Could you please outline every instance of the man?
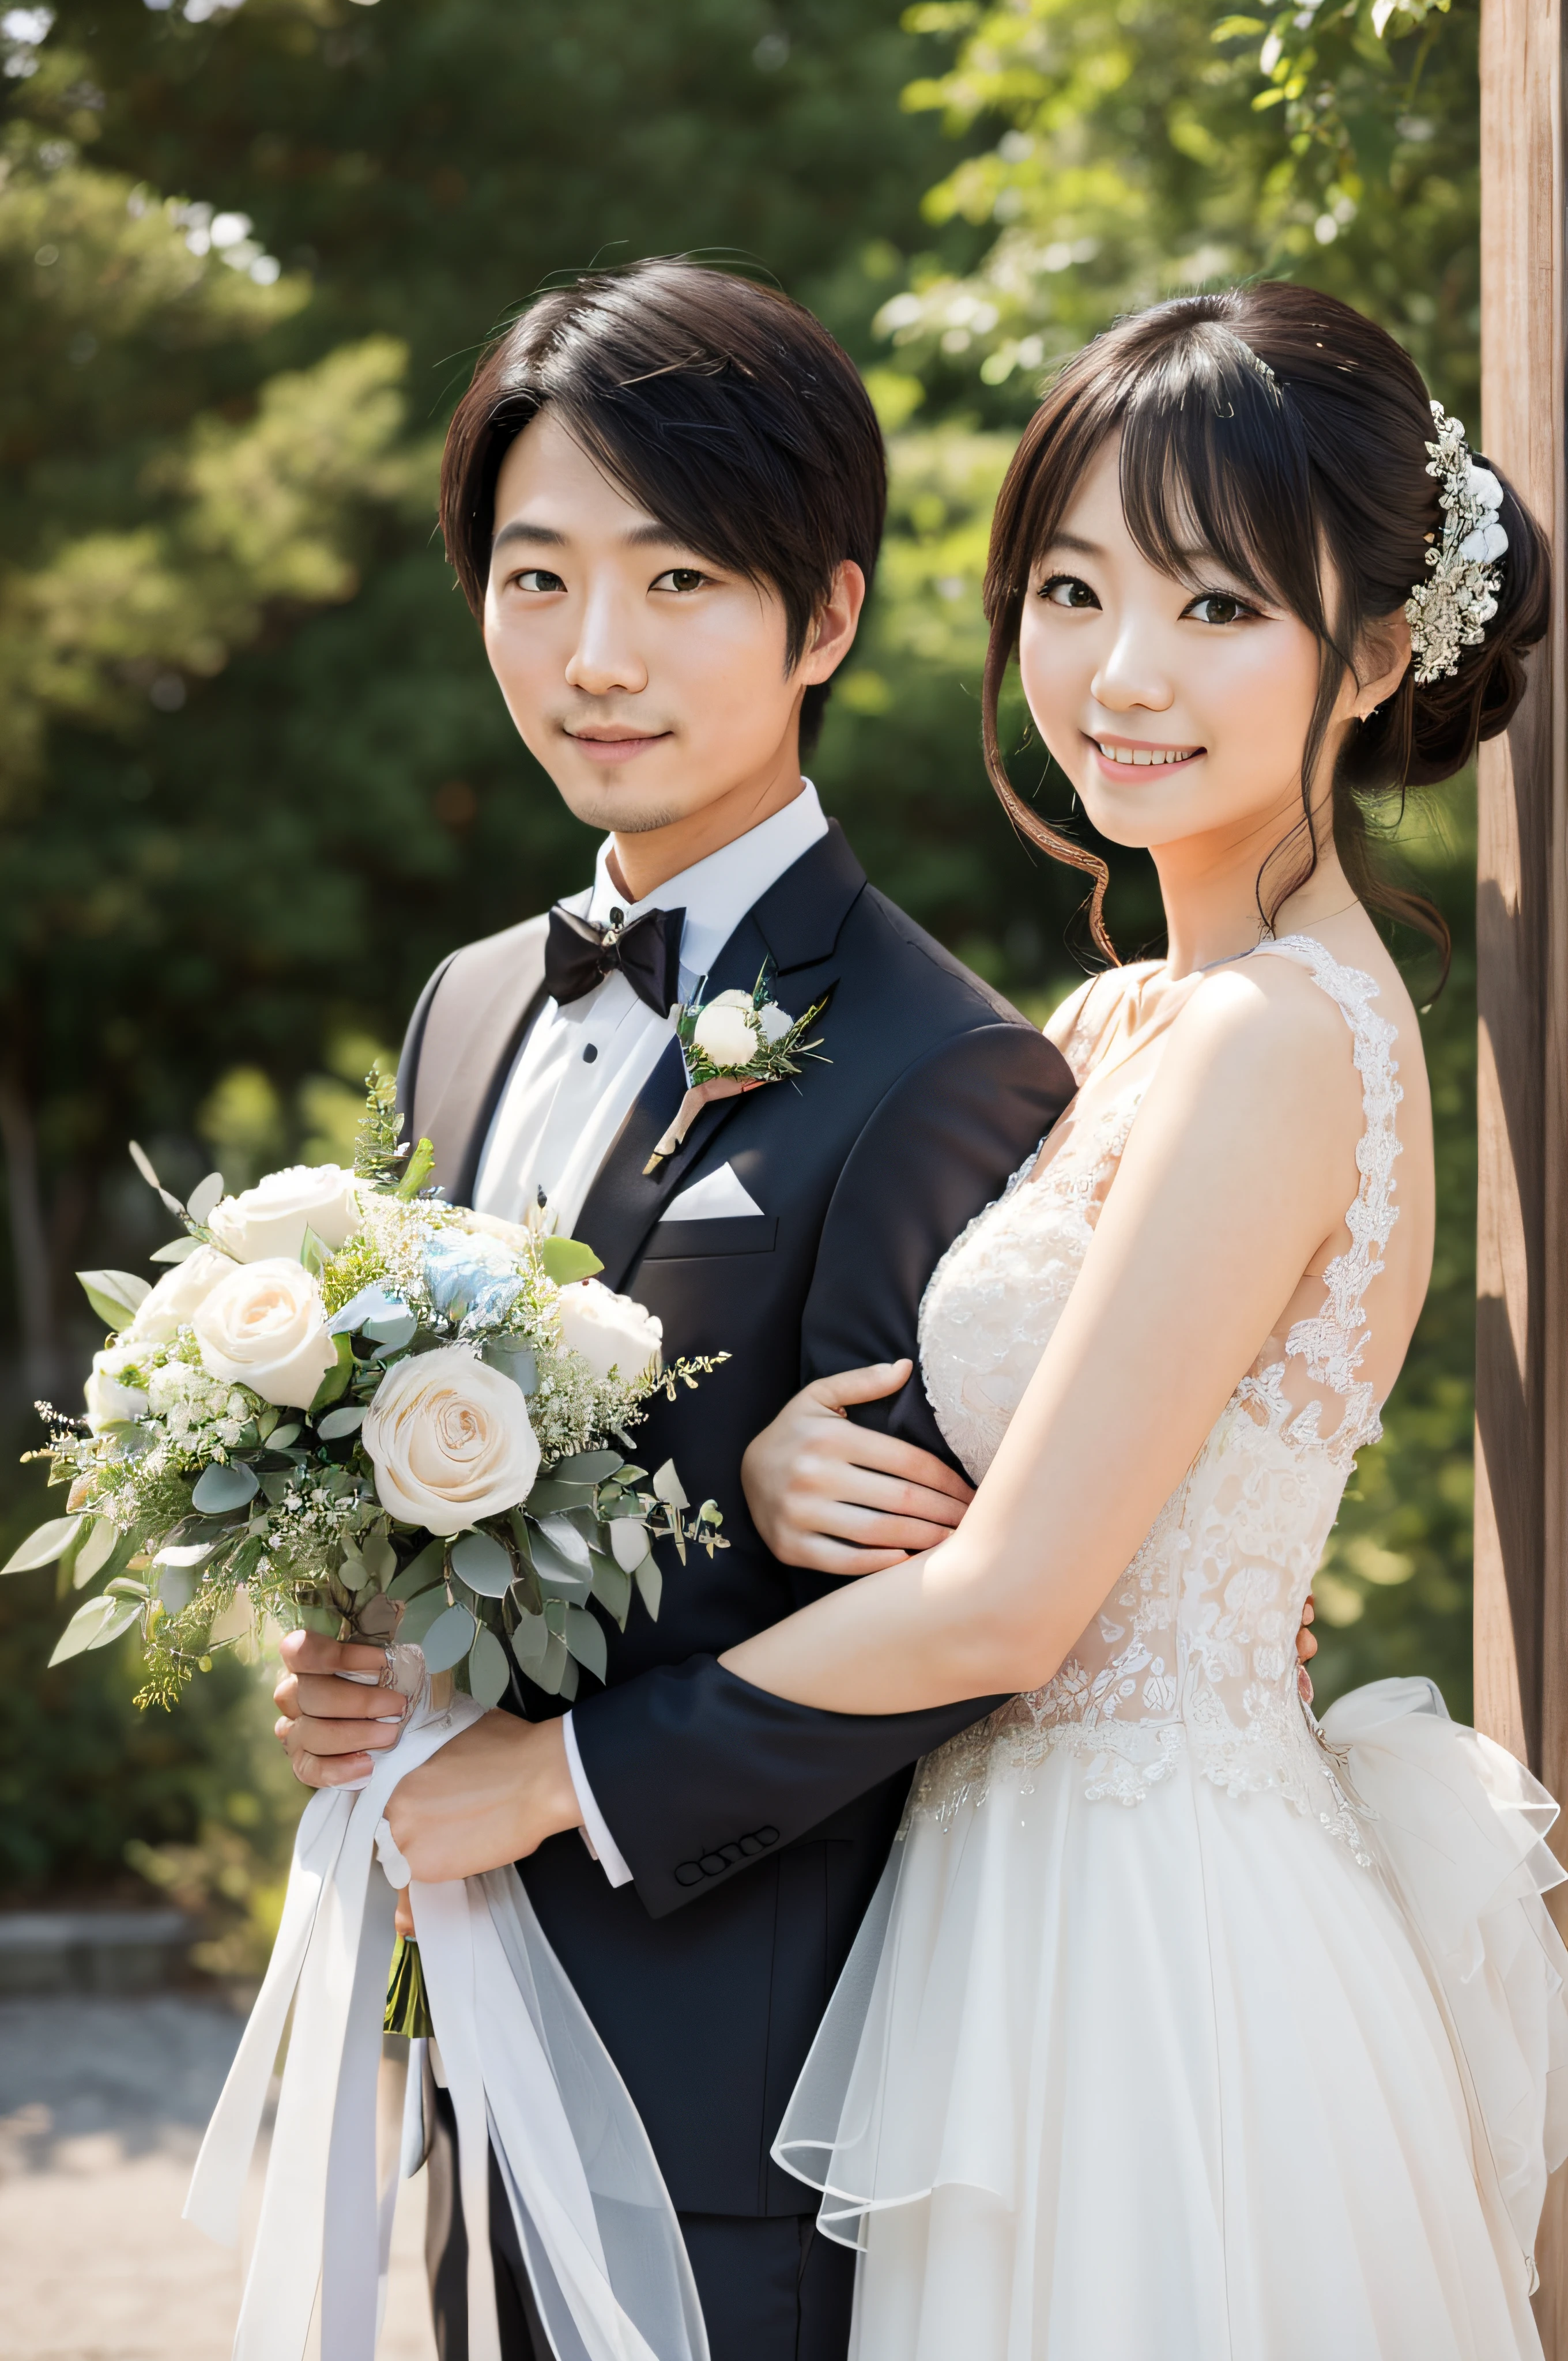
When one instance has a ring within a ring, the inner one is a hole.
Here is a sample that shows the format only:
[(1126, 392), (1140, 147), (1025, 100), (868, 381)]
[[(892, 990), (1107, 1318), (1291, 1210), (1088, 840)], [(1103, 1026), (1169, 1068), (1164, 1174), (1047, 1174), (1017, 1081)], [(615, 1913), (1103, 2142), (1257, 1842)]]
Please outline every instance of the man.
[[(824, 1716), (754, 1692), (718, 1667), (718, 1654), (826, 1587), (771, 1558), (746, 1515), (740, 1455), (805, 1379), (915, 1354), (917, 1304), (940, 1253), (1035, 1148), (1073, 1089), (1058, 1051), (872, 889), (799, 770), (873, 573), (885, 502), (884, 458), (874, 416), (850, 361), (806, 312), (761, 286), (680, 263), (653, 262), (546, 294), (483, 358), (449, 433), (441, 494), (444, 539), (516, 726), (577, 818), (608, 833), (592, 886), (567, 906), (454, 954), (431, 981), (411, 1022), (400, 1080), (413, 1137), (429, 1134), (450, 1197), (579, 1237), (663, 1321), (666, 1353), (730, 1356), (698, 1390), (654, 1406), (638, 1447), (651, 1466), (673, 1455), (688, 1495), (718, 1500), (729, 1549), (665, 1565), (662, 1613), (608, 1629), (608, 1682), (567, 1712), (528, 1686), (400, 1786), (389, 1817), (418, 1879), (443, 1879), (519, 1860), (528, 1894), (640, 2109), (682, 2222), (717, 2361), (838, 2361), (847, 2348), (853, 2257), (816, 2234), (811, 2193), (772, 2163), (769, 2145), (895, 1831), (910, 1764), (990, 1701), (903, 1718)], [(686, 1092), (672, 1004), (752, 986), (765, 966), (772, 995), (794, 1016), (821, 1001), (824, 1064), (701, 1110), (673, 1155), (653, 1157)], [(326, 1784), (366, 1768), (377, 1694), (334, 1678), (366, 1654), (298, 1634), (280, 1697), (299, 1775)], [(946, 1453), (916, 1378), (868, 1417), (867, 1460), (941, 1485)], [(433, 2159), (433, 2289), (444, 2361), (465, 2353), (462, 2234), (446, 2147)], [(503, 2202), (491, 2209), (499, 2297), (511, 2353), (546, 2355)]]

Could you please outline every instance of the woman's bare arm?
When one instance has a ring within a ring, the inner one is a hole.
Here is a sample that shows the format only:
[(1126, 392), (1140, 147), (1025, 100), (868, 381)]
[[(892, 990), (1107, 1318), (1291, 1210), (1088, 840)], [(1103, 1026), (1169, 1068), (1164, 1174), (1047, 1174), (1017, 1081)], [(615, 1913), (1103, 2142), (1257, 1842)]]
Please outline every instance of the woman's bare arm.
[(1361, 1100), (1343, 1016), (1299, 971), (1271, 960), (1208, 979), (1175, 1025), (1068, 1307), (960, 1531), (925, 1555), (872, 1576), (728, 1652), (722, 1663), (751, 1685), (826, 1710), (889, 1713), (1039, 1686), (1057, 1669), (1185, 1472), (1307, 1269), (1338, 1231), (1354, 1192)]

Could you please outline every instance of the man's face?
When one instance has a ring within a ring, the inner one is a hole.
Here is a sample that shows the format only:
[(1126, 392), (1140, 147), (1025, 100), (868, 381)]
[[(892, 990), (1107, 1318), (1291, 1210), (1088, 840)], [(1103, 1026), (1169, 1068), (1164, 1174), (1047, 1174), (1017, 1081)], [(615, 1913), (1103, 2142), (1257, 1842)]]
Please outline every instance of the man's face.
[[(510, 446), (497, 481), (494, 546), (484, 617), (486, 649), (516, 728), (579, 819), (627, 837), (725, 816), (722, 835), (738, 834), (798, 790), (798, 719), (805, 687), (833, 671), (854, 632), (828, 627), (792, 670), (786, 670), (786, 620), (773, 589), (727, 572), (676, 537), (605, 477), (547, 407)], [(845, 566), (855, 610), (863, 593), (857, 567)]]

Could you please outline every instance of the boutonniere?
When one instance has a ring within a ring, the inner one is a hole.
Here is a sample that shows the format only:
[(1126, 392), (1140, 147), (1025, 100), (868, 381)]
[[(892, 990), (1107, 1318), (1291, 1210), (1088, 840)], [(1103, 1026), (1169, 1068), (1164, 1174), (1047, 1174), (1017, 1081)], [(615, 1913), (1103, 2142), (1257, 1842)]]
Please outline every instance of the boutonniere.
[(650, 1176), (682, 1143), (697, 1113), (710, 1101), (739, 1095), (800, 1073), (804, 1059), (826, 1062), (817, 1041), (806, 1039), (810, 1028), (827, 1007), (826, 997), (795, 1018), (769, 997), (765, 961), (751, 992), (727, 990), (707, 1003), (699, 998), (677, 1006), (673, 1016), (689, 1084), (674, 1121), (663, 1135), (643, 1170)]

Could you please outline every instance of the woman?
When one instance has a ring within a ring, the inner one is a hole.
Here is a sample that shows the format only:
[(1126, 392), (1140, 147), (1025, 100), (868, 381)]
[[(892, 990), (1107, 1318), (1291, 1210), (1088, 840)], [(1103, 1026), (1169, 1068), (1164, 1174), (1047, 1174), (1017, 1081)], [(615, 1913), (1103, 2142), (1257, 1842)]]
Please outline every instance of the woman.
[[(1420, 907), (1375, 880), (1361, 798), (1450, 776), (1511, 714), (1547, 603), (1541, 538), (1510, 491), (1472, 460), (1393, 340), (1343, 304), (1295, 286), (1263, 285), (1171, 302), (1120, 324), (1069, 364), (1025, 434), (998, 504), (988, 578), (987, 749), (998, 793), (1026, 835), (1086, 868), (1007, 785), (997, 741), (997, 695), (1014, 653), (1040, 736), (1104, 836), (1152, 852), (1167, 907), (1168, 956), (1096, 977), (1052, 1023), (1080, 1087), (1056, 1132), (938, 1265), (922, 1308), (922, 1374), (945, 1435), (980, 1488), (960, 1523), (930, 1495), (927, 1554), (891, 1562), (725, 1656), (746, 1682), (827, 1710), (890, 1712), (1005, 1691), (1015, 1700), (920, 1767), (896, 1854), (785, 2118), (776, 2156), (823, 2191), (822, 2226), (860, 2247), (858, 2361), (1203, 2361), (1537, 2355), (1529, 2260), (1547, 2163), (1567, 2146), (1546, 2081), (1568, 2054), (1558, 1947), (1538, 1894), (1557, 1874), (1536, 1838), (1551, 1801), (1417, 1684), (1384, 1684), (1334, 1708), (1326, 1741), (1298, 1702), (1292, 1635), (1346, 1480), (1401, 1365), (1431, 1271), (1433, 1183), (1428, 1091), (1414, 1008), (1368, 910), (1420, 922)], [(751, 1451), (749, 1481), (762, 1531), (800, 1555), (885, 1538), (886, 1479), (864, 1485), (860, 1520), (801, 1544), (815, 1405), (797, 1403)]]

